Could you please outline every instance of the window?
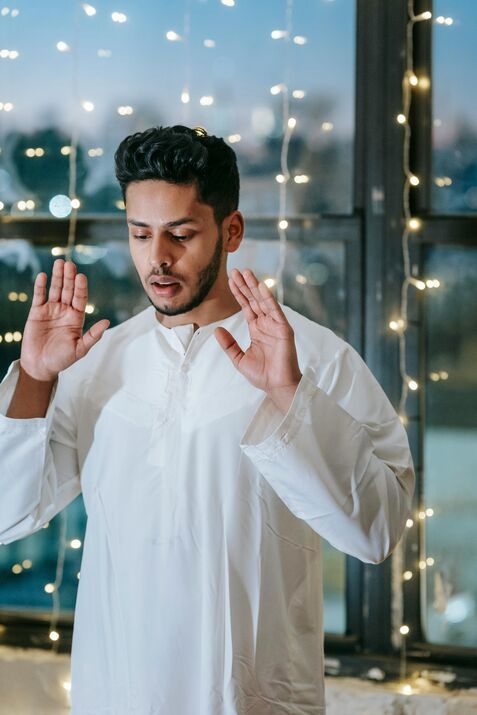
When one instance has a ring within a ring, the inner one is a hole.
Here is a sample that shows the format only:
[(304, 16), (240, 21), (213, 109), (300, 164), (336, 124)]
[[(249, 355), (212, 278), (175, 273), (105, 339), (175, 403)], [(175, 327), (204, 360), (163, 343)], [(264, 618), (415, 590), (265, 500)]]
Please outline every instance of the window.
[(477, 152), (476, 148), (477, 128), (475, 114), (476, 100), (474, 90), (473, 68), (477, 58), (475, 35), (477, 28), (477, 6), (466, 0), (435, 0), (433, 39), (433, 121), (432, 144), (433, 178), (432, 191), (432, 209), (441, 214), (467, 214), (477, 211)]
[(439, 277), (441, 285), (438, 291), (430, 291), (426, 299), (426, 342), (427, 356), (426, 415), (424, 449), (424, 503), (433, 510), (432, 518), (426, 520), (426, 552), (431, 565), (426, 570), (426, 635), (431, 642), (475, 647), (477, 640), (477, 581), (474, 568), (477, 546), (475, 467), (477, 456), (477, 378), (475, 367), (475, 358), (477, 327), (477, 301), (475, 295), (477, 280), (477, 249), (468, 247), (436, 246), (427, 251), (426, 274)]
[(433, 75), (432, 114), (432, 148), (429, 204), (422, 208), (429, 213), (422, 236), (424, 276), (439, 280), (439, 288), (425, 291), (423, 307), (423, 328), (425, 363), (425, 384), (423, 400), (423, 462), (422, 505), (432, 516), (423, 520), (424, 552), (421, 556), (423, 607), (422, 620), (423, 636), (430, 644), (474, 648), (477, 644), (477, 581), (473, 567), (475, 553), (472, 544), (476, 541), (474, 471), (477, 454), (476, 442), (477, 414), (475, 395), (477, 386), (473, 353), (476, 333), (477, 302), (475, 297), (477, 232), (475, 223), (476, 157), (474, 146), (476, 134), (475, 113), (477, 97), (467, 76), (475, 54), (474, 36), (477, 20), (475, 4), (465, 0), (435, 0), (431, 42)]
[[(120, 13), (110, 1), (97, 7), (71, 0), (59, 3), (52, 0), (42, 6), (25, 3), (2, 10), (0, 29), (2, 84), (0, 103), (0, 217), (4, 239), (0, 240), (0, 375), (18, 355), (34, 276), (40, 269), (50, 272), (54, 257), (68, 255), (67, 240), (74, 239), (73, 259), (88, 276), (90, 287), (88, 322), (106, 316), (114, 325), (147, 305), (129, 260), (121, 195), (113, 174), (113, 152), (123, 136), (156, 124), (186, 123), (226, 137), (237, 152), (241, 174), (241, 207), (247, 219), (246, 241), (230, 265), (253, 265), (261, 277), (274, 279), (282, 264), (284, 301), (360, 346), (360, 277), (352, 273), (360, 261), (359, 223), (353, 216), (355, 9), (354, 0), (278, 2), (267, 0), (258, 8), (252, 0), (230, 3), (208, 0), (194, 0), (187, 3), (123, 2)], [(0, 608), (11, 613), (70, 613), (74, 607), (85, 518), (80, 498), (39, 533), (0, 549)], [(325, 545), (327, 629), (334, 633), (345, 632), (345, 556)], [(285, 237), (276, 228), (280, 211), (290, 222)], [(296, 120), (285, 147), (283, 136), (289, 120)], [(284, 191), (283, 175), (291, 174)]]

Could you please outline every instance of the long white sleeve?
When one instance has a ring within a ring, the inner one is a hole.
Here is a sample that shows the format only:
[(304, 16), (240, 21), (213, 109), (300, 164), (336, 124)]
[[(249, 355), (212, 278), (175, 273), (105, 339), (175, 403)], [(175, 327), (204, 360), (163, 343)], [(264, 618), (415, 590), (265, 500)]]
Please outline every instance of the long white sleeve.
[(333, 374), (322, 381), (331, 383), (327, 392), (317, 386), (317, 379), (310, 368), (305, 372), (290, 409), (283, 419), (270, 400), (266, 399), (250, 425), (242, 441), (242, 448), (292, 513), (305, 521), (318, 533), (338, 549), (368, 562), (380, 562), (390, 553), (398, 541), (408, 515), (414, 486), (414, 474), (406, 435), (401, 423), (375, 379), (349, 348), (334, 364)]
[(25, 419), (13, 419), (5, 416), (18, 378), (18, 364), (13, 364), (7, 376), (0, 386), (0, 542), (7, 543), (23, 537), (35, 531), (48, 521), (79, 494), (80, 490), (77, 462), (74, 446), (74, 436), (69, 419), (55, 408), (55, 396), (52, 400), (45, 418)]

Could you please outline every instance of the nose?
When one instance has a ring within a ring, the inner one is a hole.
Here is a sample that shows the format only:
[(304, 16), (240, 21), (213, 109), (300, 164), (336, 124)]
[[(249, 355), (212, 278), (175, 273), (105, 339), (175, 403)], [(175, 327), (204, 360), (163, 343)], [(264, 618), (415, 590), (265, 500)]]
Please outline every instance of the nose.
[(150, 244), (149, 261), (151, 267), (156, 268), (170, 267), (174, 261), (172, 253), (170, 241), (166, 238), (162, 236), (155, 236)]

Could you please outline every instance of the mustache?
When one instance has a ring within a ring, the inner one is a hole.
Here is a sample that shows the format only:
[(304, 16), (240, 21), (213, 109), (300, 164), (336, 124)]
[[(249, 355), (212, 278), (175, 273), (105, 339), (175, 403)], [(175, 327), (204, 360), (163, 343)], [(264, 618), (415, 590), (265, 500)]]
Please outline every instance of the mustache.
[(148, 276), (148, 280), (154, 276), (165, 276), (169, 277), (174, 278), (179, 281), (183, 280), (182, 276), (173, 272), (167, 267), (161, 267), (158, 269), (156, 269), (150, 272)]

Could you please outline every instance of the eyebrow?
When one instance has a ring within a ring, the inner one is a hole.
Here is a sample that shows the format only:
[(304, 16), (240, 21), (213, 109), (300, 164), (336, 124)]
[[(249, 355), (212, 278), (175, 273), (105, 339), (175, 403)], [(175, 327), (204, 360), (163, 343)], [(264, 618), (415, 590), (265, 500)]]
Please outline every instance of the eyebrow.
[[(192, 217), (186, 216), (173, 221), (167, 222), (161, 225), (165, 228), (172, 228), (187, 224), (193, 223), (191, 224), (197, 223), (197, 220)], [(147, 228), (149, 227), (149, 224), (133, 218), (127, 219), (127, 223), (133, 226)]]

